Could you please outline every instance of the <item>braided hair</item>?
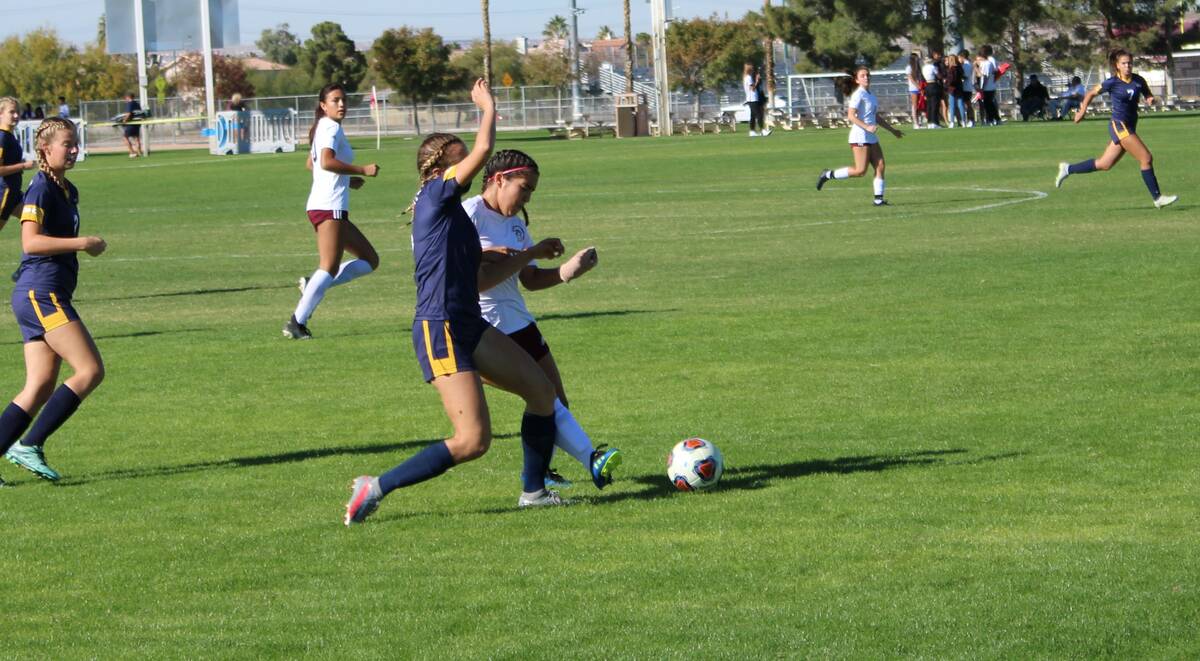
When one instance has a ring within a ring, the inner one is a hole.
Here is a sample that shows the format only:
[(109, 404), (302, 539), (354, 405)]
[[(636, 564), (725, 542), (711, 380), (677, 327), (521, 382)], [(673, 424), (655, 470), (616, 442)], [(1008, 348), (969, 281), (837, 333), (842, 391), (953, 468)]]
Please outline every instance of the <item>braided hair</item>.
[(61, 131), (65, 130), (75, 134), (76, 128), (74, 124), (68, 120), (58, 117), (50, 117), (43, 120), (35, 131), (34, 147), (37, 157), (38, 169), (66, 192), (68, 188), (66, 179), (53, 172), (49, 166), (45, 152), (50, 142)]
[[(535, 160), (527, 154), (518, 150), (502, 150), (493, 154), (485, 164), (483, 190), (486, 191), (488, 186), (495, 178), (502, 177), (507, 178), (528, 171), (539, 173), (538, 166)], [(529, 218), (526, 209), (522, 207), (521, 212), (527, 227), (529, 224)]]
[[(447, 148), (455, 143), (464, 144), (461, 139), (450, 133), (434, 133), (427, 136), (418, 149), (416, 159), (416, 163), (419, 176), (418, 193), (424, 185), (435, 178), (437, 170), (444, 169), (454, 164), (445, 162)], [(403, 213), (411, 213), (415, 206), (416, 197), (414, 195), (414, 201)]]

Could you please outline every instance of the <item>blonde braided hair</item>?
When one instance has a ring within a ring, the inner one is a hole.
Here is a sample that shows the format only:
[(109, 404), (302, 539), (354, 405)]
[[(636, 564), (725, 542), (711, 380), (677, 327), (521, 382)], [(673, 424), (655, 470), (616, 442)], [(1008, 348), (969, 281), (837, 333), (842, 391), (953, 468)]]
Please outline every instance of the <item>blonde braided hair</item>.
[[(436, 170), (447, 167), (453, 164), (443, 163), (447, 147), (455, 143), (462, 143), (461, 139), (450, 133), (433, 133), (426, 138), (419, 147), (417, 154), (417, 166), (419, 177), (418, 194), (425, 184), (434, 179)], [(406, 214), (412, 212), (415, 206), (416, 196), (413, 202), (405, 211)]]
[(45, 154), (45, 150), (51, 141), (62, 129), (75, 133), (76, 129), (75, 125), (68, 120), (57, 117), (50, 117), (42, 121), (35, 133), (34, 147), (37, 157), (38, 169), (66, 192), (68, 188), (66, 179), (55, 174), (49, 167)]

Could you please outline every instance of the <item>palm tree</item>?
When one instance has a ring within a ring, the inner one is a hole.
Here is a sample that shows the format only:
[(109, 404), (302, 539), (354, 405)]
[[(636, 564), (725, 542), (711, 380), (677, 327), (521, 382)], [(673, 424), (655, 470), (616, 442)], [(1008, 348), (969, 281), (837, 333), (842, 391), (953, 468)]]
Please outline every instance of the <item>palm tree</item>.
[(631, 29), (631, 21), (630, 0), (623, 0), (623, 21), (626, 55), (625, 73), (626, 81), (626, 93), (633, 93), (633, 45)]
[(543, 31), (543, 36), (548, 39), (555, 40), (562, 40), (566, 39), (569, 32), (569, 27), (566, 19), (560, 15), (555, 15), (547, 23)]
[(484, 56), (483, 60), (484, 70), (484, 77), (490, 87), (492, 80), (491, 41), (489, 7), (489, 0), (481, 0), (481, 5), (483, 28)]
[(600, 27), (597, 35), (597, 39), (601, 40), (605, 40), (612, 39), (613, 35), (613, 31), (609, 26), (605, 25)]
[[(766, 48), (764, 66), (767, 78), (766, 82), (768, 95), (767, 114), (769, 117), (771, 111), (774, 110), (774, 102), (776, 86), (774, 67), (774, 38), (770, 31), (769, 24), (764, 20), (764, 26), (766, 29)], [(764, 0), (764, 18), (772, 2), (770, 0)]]

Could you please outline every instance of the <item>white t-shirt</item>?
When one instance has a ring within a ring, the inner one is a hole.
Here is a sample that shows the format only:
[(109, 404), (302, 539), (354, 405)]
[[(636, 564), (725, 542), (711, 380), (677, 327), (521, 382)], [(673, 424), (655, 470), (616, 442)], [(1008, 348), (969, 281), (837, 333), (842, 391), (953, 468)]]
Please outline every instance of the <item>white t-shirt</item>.
[(349, 176), (326, 171), (321, 167), (320, 153), (325, 149), (333, 150), (335, 159), (348, 164), (353, 163), (354, 153), (339, 123), (327, 117), (322, 117), (317, 125), (310, 150), (310, 157), (313, 163), (312, 174), (312, 185), (307, 204), (307, 210), (349, 210)]
[(927, 84), (936, 82), (937, 78), (937, 68), (934, 62), (930, 61), (923, 65), (922, 70), (922, 76)]
[(916, 77), (911, 65), (911, 64), (905, 66), (907, 87), (910, 93), (916, 93), (920, 91), (918, 86), (916, 84)]
[(64, 103), (59, 105), (58, 112), (59, 117), (66, 119), (70, 119), (70, 109), (69, 105)]
[(754, 84), (754, 79), (752, 75), (745, 75), (743, 79), (743, 86), (745, 97), (745, 103), (754, 103), (759, 101), (757, 90)]
[(963, 81), (963, 91), (970, 93), (975, 91), (974, 78), (974, 65), (970, 62), (963, 61), (962, 64), (964, 78)]
[(985, 60), (980, 61), (979, 69), (977, 73), (978, 77), (982, 79), (982, 86), (981, 91), (995, 91), (996, 87), (995, 78), (996, 66), (990, 58)]
[[(850, 107), (856, 110), (858, 118), (864, 123), (870, 125), (876, 125), (877, 98), (868, 90), (859, 86), (851, 96), (848, 102)], [(867, 131), (855, 124), (851, 126), (848, 142), (852, 144), (874, 144), (879, 142), (876, 134)]]
[[(463, 201), (462, 206), (476, 227), (482, 248), (502, 247), (517, 250), (529, 249), (534, 245), (523, 219), (516, 217), (507, 217), (488, 207), (483, 201), (482, 194)], [(492, 325), (507, 335), (520, 330), (533, 323), (535, 319), (526, 306), (520, 290), (519, 272), (491, 289), (480, 292), (479, 300), (482, 316)], [(537, 262), (530, 262), (533, 267)]]

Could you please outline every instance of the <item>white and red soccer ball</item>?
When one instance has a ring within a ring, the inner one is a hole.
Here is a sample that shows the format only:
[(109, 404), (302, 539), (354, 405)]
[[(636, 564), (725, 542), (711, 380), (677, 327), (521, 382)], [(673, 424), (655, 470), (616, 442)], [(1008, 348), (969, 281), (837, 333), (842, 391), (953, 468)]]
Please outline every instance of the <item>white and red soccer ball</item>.
[(674, 446), (667, 458), (667, 475), (676, 488), (682, 491), (689, 491), (707, 489), (715, 486), (719, 481), (723, 472), (723, 457), (718, 448), (710, 442), (701, 438), (693, 437), (681, 441)]

